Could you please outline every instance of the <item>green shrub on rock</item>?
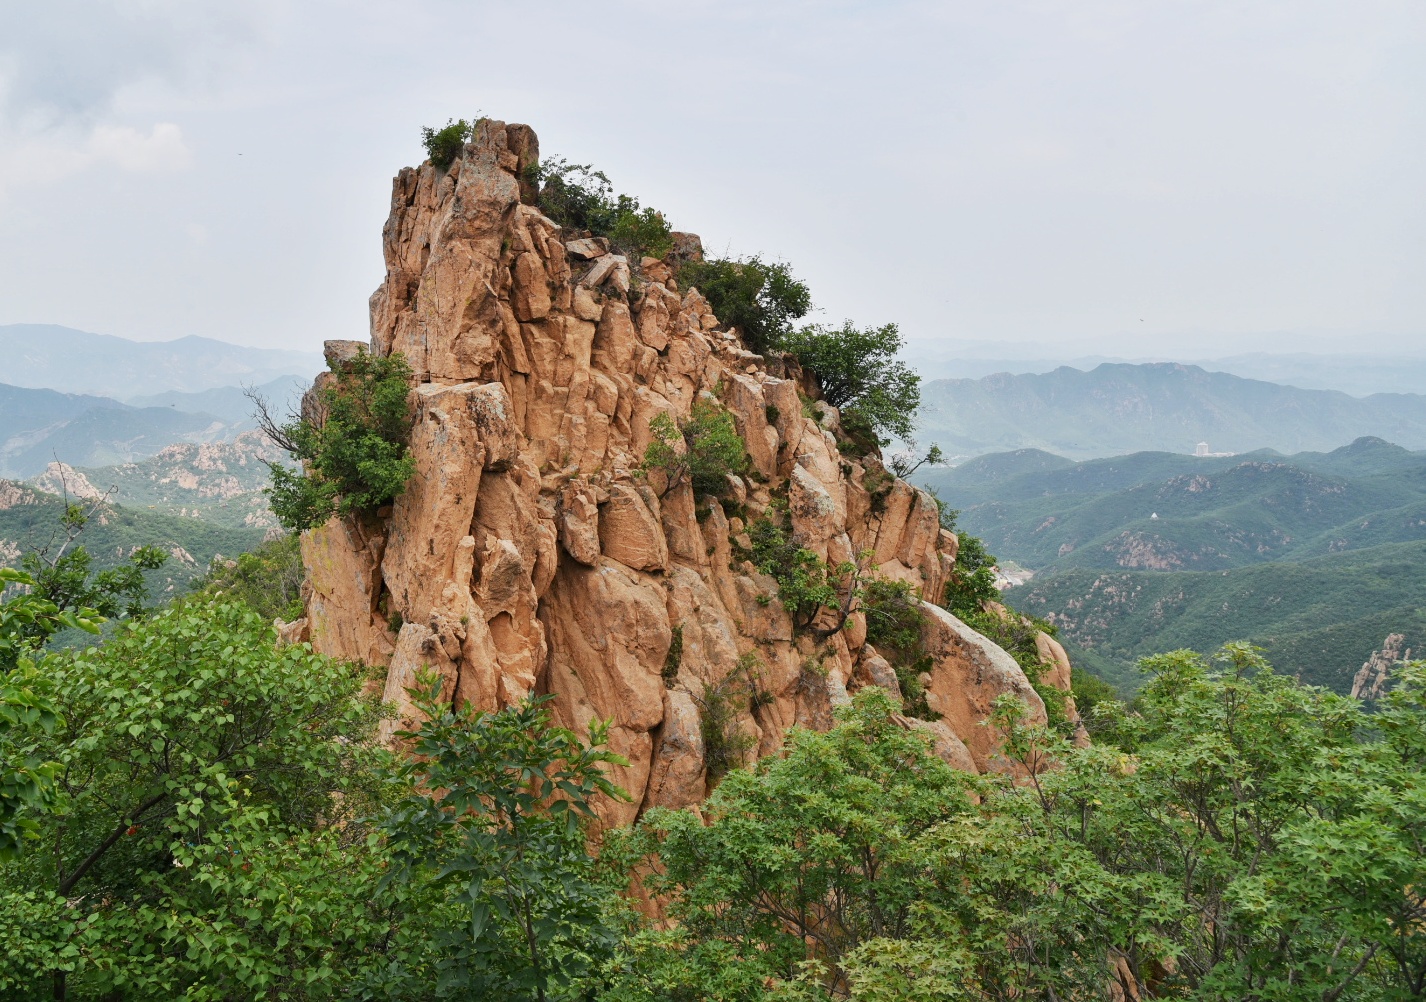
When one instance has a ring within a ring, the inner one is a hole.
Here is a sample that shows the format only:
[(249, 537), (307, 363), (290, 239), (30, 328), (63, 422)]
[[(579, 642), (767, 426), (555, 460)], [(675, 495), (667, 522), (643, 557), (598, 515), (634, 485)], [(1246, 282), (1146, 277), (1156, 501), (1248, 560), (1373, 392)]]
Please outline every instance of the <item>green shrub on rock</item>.
[(464, 146), (472, 137), (474, 126), (462, 118), (461, 120), (449, 120), (446, 126), (438, 130), (427, 127), (422, 128), (423, 144), (432, 163), (439, 170), (447, 170), (462, 151)]
[(266, 411), (266, 403), (258, 401), (262, 428), (279, 445), (304, 464), (299, 472), (270, 462), (271, 485), (268, 489), (272, 511), (287, 529), (299, 532), (320, 525), (333, 515), (373, 511), (402, 493), (415, 468), (408, 446), (412, 416), (408, 397), (412, 371), (402, 355), (376, 356), (362, 351), (352, 358), (333, 364), (334, 379), (320, 391), (324, 415), (318, 422), (304, 417), (279, 425)]
[(643, 472), (659, 470), (666, 476), (667, 490), (686, 482), (690, 483), (697, 497), (709, 494), (720, 496), (728, 490), (728, 474), (741, 475), (748, 470), (749, 463), (744, 442), (738, 434), (730, 412), (706, 398), (695, 402), (688, 421), (680, 425), (667, 413), (659, 413), (650, 422), (652, 437), (641, 466)]
[(614, 195), (612, 183), (606, 175), (587, 164), (571, 164), (562, 158), (550, 158), (532, 166), (528, 179), (539, 192), (538, 200), (541, 211), (557, 224), (568, 229), (589, 231), (592, 235), (607, 237), (616, 250), (629, 255), (663, 257), (672, 247), (671, 227), (662, 213), (650, 207), (642, 207), (637, 197), (626, 194)]
[(676, 276), (682, 288), (696, 287), (708, 301), (714, 313), (722, 323), (738, 328), (748, 349), (761, 354), (780, 347), (782, 340), (792, 333), (792, 322), (807, 315), (812, 305), (808, 286), (794, 277), (788, 265), (782, 262), (767, 263), (756, 255), (743, 259), (715, 259), (683, 263)]

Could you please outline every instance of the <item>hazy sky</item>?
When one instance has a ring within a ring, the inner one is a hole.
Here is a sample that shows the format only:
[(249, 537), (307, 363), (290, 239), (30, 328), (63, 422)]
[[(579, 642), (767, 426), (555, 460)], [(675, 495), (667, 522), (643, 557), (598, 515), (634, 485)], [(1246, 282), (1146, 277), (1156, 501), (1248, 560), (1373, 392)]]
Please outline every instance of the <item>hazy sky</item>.
[(325, 338), (366, 336), (366, 300), (381, 277), (380, 233), (395, 170), (420, 160), (419, 127), (482, 114), (535, 126), (544, 152), (592, 163), (714, 249), (782, 256), (810, 283), (827, 320), (898, 321), (908, 336), (1178, 350), (1240, 342), (1330, 348), (1426, 348), (1426, 5), (1419, 0), (1139, 0), (917, 2), (560, 2), (208, 0), (0, 0), (0, 322), (50, 322), (147, 340), (199, 334), (255, 345), (311, 348)]

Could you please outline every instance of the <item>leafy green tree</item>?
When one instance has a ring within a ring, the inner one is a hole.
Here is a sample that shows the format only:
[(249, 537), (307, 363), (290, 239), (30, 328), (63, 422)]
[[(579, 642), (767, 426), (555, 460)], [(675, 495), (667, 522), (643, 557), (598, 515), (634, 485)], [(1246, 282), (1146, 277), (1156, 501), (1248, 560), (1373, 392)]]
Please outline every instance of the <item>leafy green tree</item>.
[(666, 477), (666, 492), (685, 482), (690, 483), (697, 496), (711, 494), (719, 497), (728, 491), (727, 475), (747, 473), (749, 465), (745, 444), (738, 434), (731, 414), (713, 401), (701, 397), (693, 406), (689, 420), (680, 425), (667, 413), (659, 413), (650, 422), (651, 440), (640, 467), (645, 473), (660, 469)]
[(460, 156), (465, 145), (472, 137), (474, 126), (462, 118), (461, 120), (449, 120), (445, 126), (438, 130), (428, 127), (422, 127), (422, 141), (431, 162), (438, 169), (443, 171), (449, 168), (456, 158)]
[[(123, 625), (99, 647), (53, 653), (43, 666), (55, 715), (32, 715), (16, 729), (36, 760), (55, 764), (52, 809), (34, 816), (32, 833), (45, 848), (0, 865), (0, 912), (30, 913), (54, 938), (28, 943), (0, 968), (0, 985), (42, 986), (60, 999), (72, 988), (85, 997), (116, 991), (144, 998), (175, 997), (207, 976), (201, 966), (174, 959), (183, 936), (163, 938), (163, 930), (202, 925), (200, 916), (177, 917), (160, 902), (196, 899), (202, 867), (175, 864), (232, 851), (243, 812), (265, 812), (270, 824), (312, 829), (338, 809), (331, 794), (342, 791), (348, 805), (361, 798), (364, 780), (375, 773), (374, 708), (361, 697), (363, 670), (312, 654), (305, 646), (276, 647), (270, 625), (241, 605), (192, 602)], [(241, 951), (219, 916), (211, 915), (203, 949)]]
[[(37, 817), (52, 809), (56, 800), (56, 775), (60, 763), (45, 758), (42, 743), (60, 722), (50, 679), (41, 666), (25, 659), (14, 669), (0, 676), (0, 864), (17, 857), (27, 839), (37, 838), (38, 826)], [(29, 597), (20, 596), (0, 605), (0, 616), (5, 615), (5, 607)]]
[(817, 374), (825, 401), (842, 410), (844, 430), (851, 434), (862, 427), (881, 445), (889, 444), (889, 435), (908, 440), (912, 437), (915, 413), (920, 403), (920, 376), (895, 357), (903, 344), (897, 324), (860, 329), (848, 320), (838, 329), (812, 325), (782, 336), (779, 347), (796, 356), (800, 363)]
[[(839, 712), (839, 724), (826, 734), (792, 728), (783, 756), (762, 759), (753, 771), (731, 771), (704, 806), (703, 818), (684, 811), (653, 810), (629, 833), (611, 833), (608, 862), (627, 870), (645, 856), (655, 862), (643, 883), (652, 892), (667, 895), (679, 930), (663, 937), (664, 956), (650, 968), (637, 962), (647, 941), (633, 940), (614, 998), (762, 998), (773, 983), (803, 979), (808, 961), (822, 965), (823, 974), (811, 980), (840, 995), (850, 986), (845, 961), (873, 941), (902, 939), (917, 929), (919, 904), (931, 887), (923, 854), (938, 827), (968, 812), (967, 781), (930, 753), (926, 740), (897, 726), (887, 694), (871, 686), (856, 695), (853, 706)], [(698, 986), (707, 983), (723, 986), (718, 996), (698, 995)]]
[(409, 395), (412, 371), (401, 353), (378, 357), (363, 350), (350, 359), (332, 364), (334, 378), (321, 390), (322, 417), (316, 421), (298, 417), (281, 424), (269, 413), (266, 402), (255, 397), (260, 424), (269, 437), (304, 465), (297, 472), (270, 462), (271, 485), (268, 489), (272, 510), (282, 524), (293, 532), (313, 528), (336, 514), (373, 511), (402, 493), (415, 468), (408, 446), (411, 423)]
[(743, 259), (716, 259), (686, 262), (678, 270), (677, 279), (683, 288), (696, 287), (707, 300), (721, 322), (738, 328), (747, 347), (758, 354), (779, 348), (786, 337), (792, 333), (792, 322), (807, 315), (812, 306), (809, 287), (794, 277), (789, 266), (782, 262), (766, 262), (756, 255)]
[(87, 505), (68, 504), (47, 544), (22, 554), (19, 568), (0, 568), (0, 593), (9, 595), (0, 605), (0, 671), (13, 670), (22, 652), (41, 648), (59, 631), (76, 628), (94, 634), (104, 620), (141, 616), (147, 608), (148, 591), (144, 573), (161, 567), (169, 556), (156, 546), (136, 546), (122, 565), (95, 571), (93, 557), (76, 541), (105, 501), (101, 498)]
[(269, 621), (279, 617), (289, 621), (303, 615), (301, 588), (305, 573), (300, 550), (300, 538), (293, 533), (263, 542), (256, 550), (242, 554), (227, 563), (215, 562), (204, 576), (193, 582), (193, 591), (212, 597), (221, 595), (244, 603)]
[(999, 600), (1001, 594), (995, 585), (996, 558), (987, 552), (982, 540), (957, 529), (958, 511), (937, 500), (942, 528), (957, 534), (958, 544), (955, 562), (947, 581), (942, 604), (946, 609), (964, 620), (984, 612), (984, 603)]
[(536, 999), (563, 997), (612, 949), (617, 937), (609, 918), (611, 894), (595, 880), (583, 822), (592, 819), (595, 798), (628, 799), (603, 773), (607, 764), (628, 764), (603, 747), (607, 725), (595, 725), (588, 747), (569, 730), (553, 726), (541, 699), (493, 713), (479, 712), (469, 705), (459, 711), (440, 701), (440, 680), (425, 679), (430, 686), (418, 704), (427, 721), (416, 731), (403, 733), (413, 756), (401, 774), (411, 793), (384, 822), (398, 866), (391, 879), (429, 883), (460, 909), (453, 923), (429, 931), (437, 962), (437, 997)]
[(564, 228), (589, 231), (595, 236), (607, 237), (618, 251), (663, 258), (672, 247), (671, 229), (662, 213), (649, 207), (642, 207), (637, 197), (625, 194), (615, 196), (608, 176), (589, 165), (571, 164), (562, 158), (548, 158), (532, 166), (530, 181), (539, 191), (539, 205), (544, 214)]

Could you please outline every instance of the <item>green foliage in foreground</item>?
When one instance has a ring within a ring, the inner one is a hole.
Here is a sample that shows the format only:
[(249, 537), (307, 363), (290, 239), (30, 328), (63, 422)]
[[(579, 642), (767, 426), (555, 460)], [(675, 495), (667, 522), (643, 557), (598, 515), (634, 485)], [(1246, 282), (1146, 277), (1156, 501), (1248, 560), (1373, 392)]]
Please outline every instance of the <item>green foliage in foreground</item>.
[(628, 765), (622, 758), (598, 747), (604, 744), (607, 726), (595, 723), (589, 748), (568, 730), (554, 726), (541, 701), (482, 714), (469, 707), (457, 712), (439, 702), (441, 681), (428, 679), (429, 688), (419, 705), (427, 720), (416, 733), (407, 733), (413, 758), (401, 769), (400, 779), (409, 792), (384, 821), (396, 864), (386, 881), (411, 881), (438, 892), (460, 910), (462, 921), (430, 930), (438, 994), (443, 997), (539, 999), (562, 994), (611, 953), (617, 936), (605, 919), (610, 895), (594, 881), (582, 821), (593, 818), (593, 798), (629, 799), (603, 775), (606, 764)]
[[(272, 921), (245, 895), (224, 895), (211, 871), (229, 869), (242, 851), (314, 832), (334, 808), (329, 792), (370, 769), (371, 708), (359, 701), (360, 674), (296, 647), (276, 648), (269, 626), (242, 606), (193, 603), (126, 624), (100, 647), (52, 654), (42, 664), (58, 719), (12, 737), (30, 742), (35, 755), (56, 765), (53, 804), (29, 812), (29, 852), (0, 868), (0, 915), (20, 918), (0, 930), (10, 949), (0, 973), (0, 987), (55, 986), (56, 998), (71, 979), (76, 997), (95, 997), (110, 990), (134, 998), (176, 997), (189, 985), (209, 984), (208, 998), (263, 989), (293, 954), (285, 950), (281, 913), (294, 905), (280, 896), (270, 901)], [(211, 901), (211, 911), (194, 914), (200, 901)]]
[(1417, 997), (1426, 974), (1421, 827), (1426, 818), (1421, 769), (1426, 757), (1426, 664), (1409, 665), (1377, 718), (1366, 718), (1357, 705), (1275, 674), (1245, 647), (1233, 647), (1213, 666), (1186, 651), (1153, 660), (1141, 717), (1117, 716), (1117, 744), (1075, 749), (1047, 732), (1024, 728), (1020, 703), (1002, 700), (994, 723), (1008, 736), (1006, 755), (1026, 772), (1059, 762), (1029, 782), (956, 775), (891, 720), (886, 697), (867, 689), (828, 735), (793, 730), (785, 756), (728, 776), (706, 806), (705, 817), (655, 810), (619, 844), (620, 852), (657, 859), (645, 883), (671, 896), (676, 931), (641, 933), (626, 943), (613, 998), (1068, 999), (1108, 997), (1111, 979), (1127, 979), (1141, 998), (1250, 999), (1389, 999)]
[(234, 560), (214, 563), (203, 577), (194, 582), (193, 590), (211, 597), (225, 596), (230, 600), (241, 601), (269, 622), (277, 618), (290, 621), (301, 616), (303, 611), (301, 588), (304, 576), (299, 537), (293, 533), (262, 543), (256, 550), (241, 554)]
[(739, 330), (747, 347), (758, 354), (779, 348), (793, 330), (792, 322), (806, 316), (813, 307), (808, 286), (793, 276), (789, 265), (782, 262), (766, 262), (755, 255), (744, 259), (721, 258), (686, 262), (678, 270), (677, 279), (683, 288), (696, 288), (707, 299), (719, 321)]
[[(99, 649), (56, 652), (0, 692), (0, 761), (51, 763), (52, 792), (20, 804), (22, 855), (0, 862), (0, 996), (9, 999), (529, 999), (646, 1002), (683, 1000), (1104, 999), (1117, 978), (1144, 999), (1383, 1000), (1417, 998), (1426, 979), (1426, 864), (1418, 834), (1426, 828), (1426, 663), (1406, 664), (1376, 711), (1275, 673), (1246, 646), (1229, 646), (1213, 664), (1187, 651), (1151, 659), (1136, 713), (1101, 699), (1098, 744), (1080, 750), (1052, 732), (1025, 727), (1023, 705), (1003, 697), (990, 723), (1005, 739), (1003, 765), (1020, 776), (957, 774), (896, 717), (886, 693), (864, 688), (826, 734), (792, 728), (783, 755), (728, 772), (699, 815), (655, 809), (631, 829), (604, 833), (598, 862), (583, 823), (597, 797), (619, 797), (603, 772), (618, 759), (554, 726), (539, 704), (483, 714), (437, 702), (434, 678), (417, 707), (420, 726), (403, 736), (417, 756), (398, 762), (374, 744), (375, 708), (361, 697), (362, 672), (294, 646), (279, 648), (264, 620), (237, 604), (191, 602), (123, 626)], [(637, 922), (619, 893), (633, 875), (663, 896), (675, 926)]]
[(408, 397), (412, 371), (402, 355), (376, 356), (361, 350), (354, 358), (333, 364), (334, 379), (321, 389), (324, 416), (317, 422), (301, 418), (280, 426), (264, 418), (264, 430), (305, 466), (295, 471), (275, 463), (268, 463), (272, 482), (269, 491), (272, 510), (281, 523), (291, 531), (302, 531), (319, 525), (335, 514), (371, 511), (400, 495), (416, 469), (408, 448), (411, 418)]
[(799, 362), (817, 374), (825, 400), (843, 411), (843, 424), (850, 435), (863, 427), (873, 440), (868, 445), (888, 445), (890, 435), (908, 441), (912, 436), (916, 412), (920, 403), (920, 377), (910, 367), (895, 358), (903, 343), (896, 323), (862, 329), (847, 321), (838, 329), (813, 324), (782, 337), (778, 347), (796, 356)]
[(651, 440), (640, 467), (644, 473), (659, 469), (665, 475), (666, 491), (684, 483), (690, 483), (697, 497), (710, 494), (719, 497), (728, 491), (727, 475), (747, 473), (750, 465), (745, 446), (728, 411), (709, 399), (701, 398), (693, 404), (689, 420), (680, 425), (667, 412), (661, 412), (650, 421)]

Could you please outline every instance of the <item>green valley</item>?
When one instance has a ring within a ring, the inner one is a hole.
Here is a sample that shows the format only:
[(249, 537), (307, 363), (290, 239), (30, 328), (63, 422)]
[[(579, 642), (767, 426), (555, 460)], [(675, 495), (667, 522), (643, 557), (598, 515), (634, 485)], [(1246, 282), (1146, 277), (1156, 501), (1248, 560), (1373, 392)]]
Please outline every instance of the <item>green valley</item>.
[(1356, 671), (1391, 633), (1404, 634), (1406, 648), (1422, 650), (1426, 638), (1426, 456), (1370, 437), (1331, 452), (1282, 456), (1267, 450), (1239, 456), (1196, 457), (1169, 453), (1144, 453), (1077, 463), (1035, 449), (985, 456), (955, 468), (935, 470), (918, 478), (960, 513), (960, 526), (983, 539), (992, 554), (1035, 571), (1029, 582), (1004, 592), (1007, 603), (1057, 624), (1078, 665), (1096, 671), (1126, 691), (1138, 687), (1137, 659), (1182, 646), (1205, 652), (1231, 640), (1246, 639), (1264, 648), (1275, 663), (1292, 665), (1302, 680), (1348, 693)]

